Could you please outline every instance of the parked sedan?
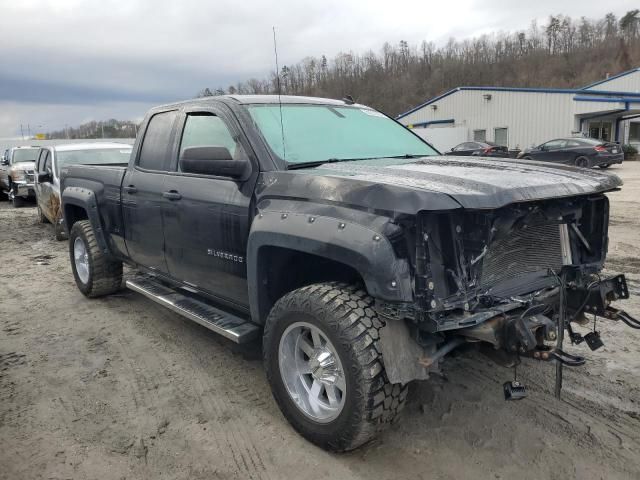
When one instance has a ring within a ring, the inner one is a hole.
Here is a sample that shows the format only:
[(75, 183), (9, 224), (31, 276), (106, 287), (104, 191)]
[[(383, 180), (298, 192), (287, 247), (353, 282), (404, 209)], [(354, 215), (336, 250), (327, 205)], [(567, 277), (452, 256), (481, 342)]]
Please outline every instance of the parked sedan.
[(613, 164), (618, 164), (622, 163), (624, 155), (622, 149), (618, 144), (590, 138), (567, 138), (565, 139), (557, 139), (549, 141), (538, 146), (524, 151), (519, 154), (518, 158), (538, 160), (574, 165), (585, 168), (597, 167), (606, 168)]
[(35, 166), (36, 171), (35, 188), (39, 222), (54, 224), (56, 240), (66, 240), (66, 232), (63, 224), (60, 199), (60, 172), (65, 167), (78, 164), (127, 165), (133, 147), (128, 144), (109, 142), (96, 143), (72, 144), (43, 147), (40, 151)]
[(445, 152), (445, 155), (466, 156), (476, 156), (499, 157), (505, 158), (509, 156), (508, 148), (491, 142), (484, 142), (475, 141), (471, 142), (464, 142), (452, 148), (449, 152)]

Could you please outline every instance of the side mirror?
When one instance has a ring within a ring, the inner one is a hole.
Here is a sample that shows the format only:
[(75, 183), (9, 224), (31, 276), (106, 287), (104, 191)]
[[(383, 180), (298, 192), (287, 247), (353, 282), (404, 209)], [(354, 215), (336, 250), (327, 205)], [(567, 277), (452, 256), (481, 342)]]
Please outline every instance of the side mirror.
[(188, 173), (219, 176), (229, 177), (239, 179), (243, 178), (247, 172), (249, 167), (249, 161), (246, 159), (233, 159), (231, 153), (226, 147), (218, 146), (201, 146), (199, 147), (190, 147), (185, 149), (180, 158), (180, 168), (182, 172)]
[(3, 158), (1, 162), (0, 161), (0, 165), (5, 166), (9, 165), (9, 163), (8, 159)]
[(452, 153), (454, 151), (454, 147), (453, 146), (450, 150)]
[(45, 172), (38, 172), (37, 177), (38, 183), (51, 183), (53, 175), (50, 169), (46, 169), (48, 170)]

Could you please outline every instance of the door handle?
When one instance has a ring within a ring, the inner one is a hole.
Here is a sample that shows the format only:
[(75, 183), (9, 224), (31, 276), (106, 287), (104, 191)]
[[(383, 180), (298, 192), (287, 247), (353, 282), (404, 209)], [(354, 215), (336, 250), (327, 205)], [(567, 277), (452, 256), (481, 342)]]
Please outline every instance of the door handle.
[(130, 194), (134, 194), (137, 192), (137, 188), (133, 185), (130, 185), (123, 188), (125, 192)]
[(174, 190), (169, 191), (163, 192), (163, 197), (173, 201), (174, 200), (180, 200), (182, 197), (180, 193)]

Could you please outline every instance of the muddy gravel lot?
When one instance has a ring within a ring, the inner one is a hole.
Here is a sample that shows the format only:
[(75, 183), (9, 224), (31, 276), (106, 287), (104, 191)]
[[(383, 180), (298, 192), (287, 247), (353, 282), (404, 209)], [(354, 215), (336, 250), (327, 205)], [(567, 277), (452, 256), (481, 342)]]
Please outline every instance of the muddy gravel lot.
[[(475, 352), (450, 358), (446, 363), (443, 376), (411, 385), (410, 399), (400, 421), (373, 443), (345, 455), (328, 454), (306, 442), (288, 425), (272, 399), (261, 364), (259, 347), (241, 349), (211, 332), (127, 290), (106, 298), (88, 301), (75, 287), (69, 264), (66, 242), (55, 242), (52, 226), (38, 224), (34, 206), (15, 210), (3, 201), (0, 205), (0, 479), (228, 479), (332, 478), (336, 479), (581, 478), (640, 478), (640, 333), (620, 324), (598, 322), (606, 347), (593, 353), (584, 346), (568, 350), (584, 354), (589, 360), (583, 368), (566, 369), (563, 401), (553, 398), (554, 366), (526, 360), (518, 373), (531, 392), (522, 402), (504, 402), (501, 384), (512, 377), (512, 371), (496, 366)], [(608, 270), (626, 272), (633, 298), (622, 307), (640, 317), (640, 161), (610, 169), (626, 181), (622, 191), (610, 194), (612, 205)]]

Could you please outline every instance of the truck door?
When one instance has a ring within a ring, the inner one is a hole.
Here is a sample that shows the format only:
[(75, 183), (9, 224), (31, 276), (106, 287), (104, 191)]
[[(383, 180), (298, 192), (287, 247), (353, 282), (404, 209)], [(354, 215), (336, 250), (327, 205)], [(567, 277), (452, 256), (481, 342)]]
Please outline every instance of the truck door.
[(35, 163), (34, 170), (34, 190), (36, 194), (36, 202), (38, 207), (40, 207), (41, 187), (40, 183), (38, 179), (38, 173), (44, 173), (44, 160), (46, 156), (46, 149), (41, 149)]
[(55, 203), (52, 198), (53, 194), (53, 183), (54, 179), (53, 174), (53, 170), (52, 153), (50, 149), (46, 148), (41, 150), (39, 158), (36, 164), (36, 169), (37, 173), (50, 173), (49, 180), (42, 182), (38, 182), (36, 173), (35, 187), (37, 203), (44, 215), (50, 222), (55, 223), (57, 217), (59, 206), (59, 202)]
[(209, 111), (192, 111), (185, 114), (181, 122), (179, 145), (175, 154), (173, 171), (168, 175), (164, 187), (167, 194), (164, 210), (164, 231), (167, 265), (172, 277), (190, 284), (215, 296), (241, 306), (248, 306), (245, 257), (249, 228), (249, 208), (255, 180), (242, 181), (216, 176), (181, 173), (178, 160), (181, 152), (188, 147), (211, 145), (226, 147), (232, 154), (234, 159), (246, 158), (249, 147), (236, 124), (224, 111), (213, 109)]
[(177, 110), (155, 113), (148, 121), (141, 144), (136, 153), (135, 163), (128, 168), (122, 183), (122, 205), (125, 242), (129, 256), (137, 264), (164, 273), (168, 272), (165, 260), (162, 211), (164, 182), (170, 161), (170, 153), (173, 149), (173, 135)]

